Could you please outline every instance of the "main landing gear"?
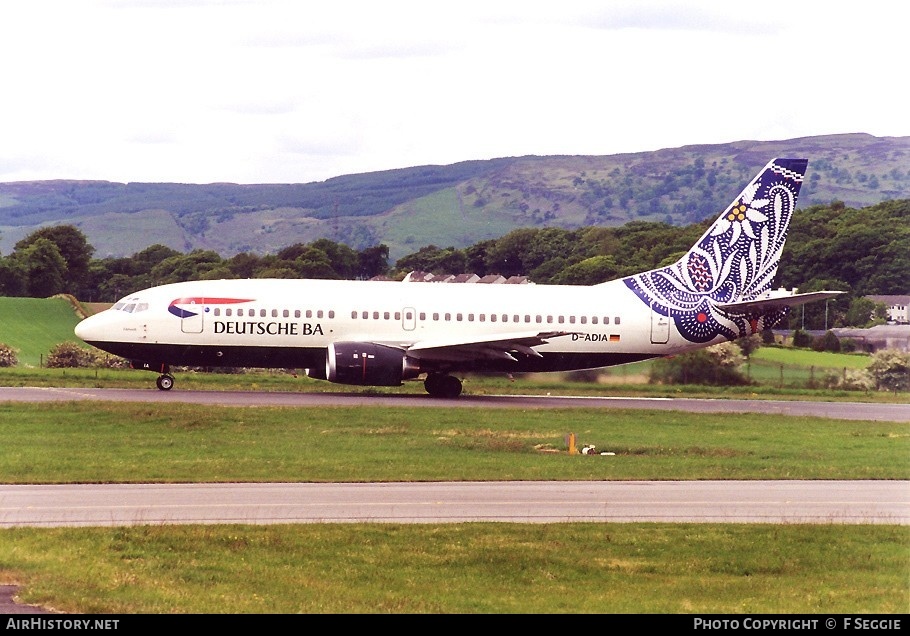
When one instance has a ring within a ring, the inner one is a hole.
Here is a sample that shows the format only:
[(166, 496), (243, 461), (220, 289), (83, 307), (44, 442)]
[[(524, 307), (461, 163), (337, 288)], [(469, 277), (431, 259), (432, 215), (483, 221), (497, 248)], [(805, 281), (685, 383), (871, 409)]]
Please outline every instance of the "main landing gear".
[(173, 386), (175, 381), (173, 376), (169, 373), (165, 373), (156, 378), (156, 385), (159, 390), (165, 391), (169, 391)]
[(424, 382), (425, 391), (433, 397), (450, 399), (458, 397), (462, 391), (462, 382), (457, 378), (453, 376), (441, 373), (430, 373)]

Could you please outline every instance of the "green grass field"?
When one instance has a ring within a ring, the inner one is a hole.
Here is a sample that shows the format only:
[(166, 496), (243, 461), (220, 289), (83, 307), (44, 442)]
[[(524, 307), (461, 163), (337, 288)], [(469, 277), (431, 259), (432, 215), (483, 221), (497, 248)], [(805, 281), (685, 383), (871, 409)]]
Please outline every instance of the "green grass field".
[[(66, 612), (105, 614), (547, 614), (573, 625), (581, 615), (609, 624), (609, 614), (907, 614), (908, 608), (907, 527), (891, 526), (688, 524), (541, 524), (469, 523), (459, 524), (319, 524), (263, 526), (141, 526), (121, 528), (33, 529), (0, 529), (0, 582), (18, 581), (22, 600)], [(265, 618), (259, 627), (273, 625)]]
[(18, 350), (19, 365), (26, 367), (40, 367), (53, 347), (62, 342), (79, 342), (73, 331), (80, 320), (71, 302), (63, 298), (38, 299), (34, 298), (4, 298), (0, 299), (0, 342), (9, 345)]
[[(471, 409), (469, 418), (464, 409), (322, 407), (318, 408), (216, 407), (176, 403), (96, 403), (84, 402), (34, 404), (0, 403), (0, 482), (11, 483), (357, 481), (552, 480), (859, 479), (910, 479), (910, 423), (848, 421), (819, 418), (770, 417), (760, 414), (692, 414), (681, 412), (610, 409)], [(565, 438), (570, 432), (576, 435), (579, 446), (589, 444), (617, 454), (611, 458), (567, 455)]]
[[(908, 611), (910, 528), (894, 525), (658, 524), (660, 523), (472, 524), (306, 524), (44, 529), (10, 528), (0, 530), (0, 583), (20, 583), (24, 600), (75, 613), (901, 613)], [(71, 404), (0, 404), (0, 480), (7, 483), (240, 481), (565, 480), (590, 479), (907, 479), (910, 475), (910, 423), (849, 422), (815, 418), (712, 415), (616, 410), (607, 415), (597, 410), (472, 411), (469, 419), (460, 410), (412, 408), (241, 408), (80, 402)], [(568, 455), (564, 444), (566, 431), (617, 455), (611, 457)]]

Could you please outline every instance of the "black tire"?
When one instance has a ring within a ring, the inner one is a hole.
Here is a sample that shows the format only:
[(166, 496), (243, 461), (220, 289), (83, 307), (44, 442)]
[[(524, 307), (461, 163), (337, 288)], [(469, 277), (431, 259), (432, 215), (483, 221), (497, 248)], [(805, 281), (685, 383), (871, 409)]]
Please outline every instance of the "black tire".
[(170, 375), (166, 374), (158, 377), (156, 381), (157, 388), (163, 391), (167, 391), (171, 390), (174, 384), (174, 377)]
[(424, 382), (424, 388), (428, 394), (434, 397), (441, 397), (441, 388), (443, 375), (437, 373), (433, 373), (428, 375)]
[(453, 399), (459, 397), (462, 391), (462, 382), (457, 378), (450, 375), (446, 375), (441, 378), (440, 387), (440, 397), (448, 399)]
[(424, 386), (427, 393), (433, 397), (449, 399), (456, 398), (462, 393), (462, 382), (457, 378), (450, 375), (438, 373), (434, 373), (428, 375), (424, 382)]

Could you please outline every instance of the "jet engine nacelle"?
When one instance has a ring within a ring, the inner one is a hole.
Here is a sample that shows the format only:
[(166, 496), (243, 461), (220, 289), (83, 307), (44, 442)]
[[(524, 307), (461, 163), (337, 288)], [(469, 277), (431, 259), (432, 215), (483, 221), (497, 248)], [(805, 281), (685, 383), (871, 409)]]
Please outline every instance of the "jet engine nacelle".
[(307, 375), (314, 378), (325, 379), (335, 383), (366, 386), (400, 386), (403, 380), (416, 378), (420, 373), (419, 362), (408, 356), (403, 349), (371, 343), (340, 342), (330, 344), (327, 349), (325, 369), (307, 369)]

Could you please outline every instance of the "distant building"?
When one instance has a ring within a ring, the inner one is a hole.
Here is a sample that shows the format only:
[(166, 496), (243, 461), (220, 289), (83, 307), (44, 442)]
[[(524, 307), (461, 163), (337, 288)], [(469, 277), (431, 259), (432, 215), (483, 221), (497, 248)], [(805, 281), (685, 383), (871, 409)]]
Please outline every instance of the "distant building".
[(491, 274), (480, 278), (479, 283), (490, 284), (501, 284), (506, 282), (506, 278), (498, 274)]
[(448, 274), (434, 274), (416, 270), (407, 274), (402, 282), (422, 282), (445, 283), (467, 283), (496, 284), (529, 284), (529, 279), (525, 276), (513, 276), (508, 279), (498, 274), (494, 274), (481, 277), (473, 273), (464, 273), (456, 275)]
[(475, 283), (479, 281), (480, 277), (473, 273), (463, 273), (454, 276), (450, 282), (457, 283)]
[(831, 330), (840, 340), (848, 339), (854, 341), (861, 350), (871, 353), (886, 349), (893, 349), (904, 352), (910, 352), (910, 325), (878, 325), (868, 329), (850, 328), (835, 328)]
[(871, 295), (865, 297), (876, 303), (880, 303), (885, 305), (887, 309), (888, 321), (899, 324), (910, 324), (910, 310), (907, 309), (910, 307), (910, 295)]
[(432, 279), (434, 275), (428, 272), (416, 270), (411, 272), (406, 275), (402, 282), (427, 282)]

